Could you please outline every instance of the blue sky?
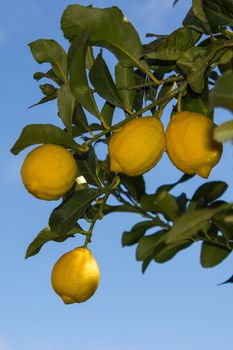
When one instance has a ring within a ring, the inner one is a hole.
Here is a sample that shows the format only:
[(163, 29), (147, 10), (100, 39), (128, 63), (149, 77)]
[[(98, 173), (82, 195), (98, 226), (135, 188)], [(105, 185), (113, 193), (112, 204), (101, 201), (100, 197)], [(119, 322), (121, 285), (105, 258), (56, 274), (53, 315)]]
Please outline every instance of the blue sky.
[[(192, 350), (209, 348), (216, 350), (225, 347), (230, 349), (233, 317), (232, 285), (217, 287), (218, 283), (228, 278), (233, 272), (232, 256), (215, 269), (201, 269), (199, 262), (199, 254), (200, 248), (198, 244), (178, 255), (175, 259), (164, 265), (151, 264), (146, 274), (142, 276), (140, 264), (135, 261), (135, 248), (121, 248), (121, 233), (140, 220), (138, 216), (119, 214), (109, 216), (97, 224), (91, 249), (99, 263), (101, 271), (101, 282), (95, 296), (85, 303), (65, 306), (52, 290), (50, 283), (50, 272), (55, 261), (67, 251), (83, 243), (83, 237), (68, 240), (62, 244), (50, 243), (44, 247), (39, 255), (25, 261), (24, 256), (27, 246), (38, 232), (46, 226), (50, 212), (58, 203), (39, 201), (28, 194), (21, 183), (20, 168), (27, 151), (16, 157), (10, 154), (9, 150), (24, 126), (30, 123), (56, 123), (56, 104), (52, 103), (28, 110), (28, 106), (41, 98), (37, 84), (32, 78), (33, 72), (44, 69), (34, 62), (27, 46), (28, 43), (39, 38), (54, 38), (66, 47), (66, 43), (59, 28), (59, 19), (65, 7), (74, 1), (27, 0), (17, 1), (9, 0), (1, 4), (0, 24), (1, 76), (2, 83), (1, 94), (1, 168), (0, 172), (1, 196), (1, 235), (0, 274), (1, 278), (0, 301), (0, 350), (120, 350), (140, 350), (144, 349), (175, 350)], [(95, 7), (119, 6), (138, 30), (142, 40), (147, 32), (167, 34), (179, 26), (192, 1), (180, 0), (174, 10), (172, 6), (172, 0), (99, 1), (91, 1)], [(181, 175), (168, 161), (165, 155), (157, 167), (146, 175), (148, 190), (152, 192), (158, 185), (175, 181)], [(226, 144), (221, 162), (214, 169), (209, 180), (224, 180), (230, 184), (225, 196), (226, 200), (232, 200), (232, 163), (233, 147)], [(177, 192), (186, 191), (190, 194), (203, 181), (197, 178), (177, 188)], [(227, 111), (216, 110), (217, 122), (228, 120), (231, 116)], [(80, 1), (79, 4), (88, 5), (90, 1)]]

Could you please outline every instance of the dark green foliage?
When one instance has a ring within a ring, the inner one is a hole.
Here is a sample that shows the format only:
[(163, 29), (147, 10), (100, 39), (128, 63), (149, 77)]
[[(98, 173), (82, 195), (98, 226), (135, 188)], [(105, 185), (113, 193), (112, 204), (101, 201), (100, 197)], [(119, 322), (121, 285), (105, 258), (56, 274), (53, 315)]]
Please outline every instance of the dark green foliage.
[[(148, 193), (143, 175), (132, 177), (121, 174), (112, 174), (109, 169), (109, 160), (106, 151), (106, 159), (98, 160), (95, 144), (99, 143), (107, 149), (108, 140), (112, 133), (120, 128), (127, 119), (152, 114), (161, 117), (165, 108), (170, 108), (169, 114), (180, 109), (203, 114), (214, 120), (214, 107), (223, 107), (233, 111), (233, 31), (233, 0), (193, 0), (192, 5), (181, 26), (169, 34), (148, 34), (147, 37), (153, 37), (152, 41), (142, 44), (136, 29), (116, 6), (102, 9), (91, 6), (71, 5), (66, 8), (61, 19), (61, 27), (69, 46), (67, 53), (55, 40), (39, 39), (29, 44), (33, 57), (39, 64), (47, 63), (52, 66), (45, 72), (36, 72), (33, 77), (37, 81), (44, 81), (39, 87), (44, 96), (36, 105), (57, 99), (59, 122), (64, 124), (64, 129), (51, 124), (34, 124), (26, 126), (11, 150), (14, 155), (32, 145), (51, 143), (61, 145), (71, 150), (77, 162), (78, 168), (78, 176), (72, 189), (64, 195), (61, 204), (53, 210), (49, 219), (49, 227), (42, 230), (28, 247), (26, 257), (37, 254), (45, 243), (52, 241), (61, 242), (77, 233), (84, 234), (89, 240), (96, 221), (111, 213), (134, 213), (143, 217), (143, 221), (139, 222), (122, 235), (122, 246), (136, 245), (136, 259), (142, 262), (142, 271), (145, 272), (151, 262), (164, 263), (197, 241), (202, 242), (201, 253), (201, 263), (203, 267), (211, 267), (217, 265), (231, 253), (233, 246), (233, 212), (232, 205), (220, 199), (227, 189), (227, 184), (222, 181), (211, 181), (203, 183), (189, 199), (182, 189), (182, 184), (192, 179), (193, 175), (184, 174), (180, 179), (160, 186), (152, 193)], [(233, 121), (231, 120), (215, 128), (213, 137), (219, 142), (233, 140)], [(107, 52), (113, 53), (117, 62), (111, 67), (107, 59)], [(84, 231), (79, 224), (81, 220), (91, 227)], [(181, 194), (174, 195), (175, 186), (181, 186)], [(101, 48), (96, 56), (95, 46)], [(108, 203), (109, 195), (114, 202)]]

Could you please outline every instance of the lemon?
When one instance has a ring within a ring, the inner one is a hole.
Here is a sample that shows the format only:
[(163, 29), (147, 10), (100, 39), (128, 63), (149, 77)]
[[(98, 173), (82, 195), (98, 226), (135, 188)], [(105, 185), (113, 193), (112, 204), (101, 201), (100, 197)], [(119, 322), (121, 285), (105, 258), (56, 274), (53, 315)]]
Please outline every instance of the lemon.
[(21, 170), (21, 176), (25, 187), (31, 194), (38, 198), (46, 200), (54, 200), (58, 199), (72, 187), (75, 181), (77, 174), (77, 166), (74, 158), (68, 150), (61, 146), (52, 144), (45, 144), (34, 149), (28, 154), (23, 163)]
[(219, 162), (222, 152), (222, 144), (216, 142), (213, 138), (213, 130), (216, 126), (212, 120), (202, 114), (194, 112), (185, 111), (183, 112), (178, 112), (172, 116), (166, 131), (166, 147), (169, 158), (176, 167), (183, 172), (189, 174), (196, 174), (204, 178), (208, 178), (212, 168)]
[(165, 149), (165, 136), (163, 126), (160, 120), (151, 116), (146, 117), (139, 117), (125, 123), (120, 130), (114, 132), (110, 138), (108, 145), (110, 164), (110, 170), (113, 172), (123, 173), (130, 176), (138, 176), (148, 171), (155, 166), (160, 159)]
[(98, 286), (100, 278), (100, 273), (98, 265), (91, 252), (89, 249), (82, 247), (77, 248), (68, 252), (61, 257), (55, 264), (52, 271), (51, 278), (52, 286), (56, 293), (61, 297), (65, 304), (78, 303), (84, 302), (92, 296), (95, 292)]

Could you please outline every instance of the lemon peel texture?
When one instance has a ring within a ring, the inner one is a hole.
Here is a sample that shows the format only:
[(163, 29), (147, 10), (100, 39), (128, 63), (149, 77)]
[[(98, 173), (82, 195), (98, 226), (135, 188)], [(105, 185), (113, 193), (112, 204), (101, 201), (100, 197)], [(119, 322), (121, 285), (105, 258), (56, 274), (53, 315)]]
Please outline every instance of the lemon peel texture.
[(77, 167), (75, 159), (69, 151), (62, 146), (51, 144), (44, 144), (31, 151), (24, 160), (21, 170), (21, 175), (23, 183), (26, 188), (31, 194), (40, 199), (49, 200), (57, 200), (73, 186), (77, 173)]
[(212, 169), (220, 160), (222, 153), (222, 144), (216, 142), (213, 138), (213, 130), (216, 126), (213, 121), (204, 115), (199, 113), (186, 111), (182, 112), (178, 112), (172, 116), (166, 131), (166, 147), (167, 153), (172, 163), (181, 171), (188, 174), (196, 174), (207, 179)]
[(98, 286), (100, 278), (100, 273), (98, 264), (94, 258), (90, 250), (84, 247), (80, 247), (68, 252), (58, 259), (53, 268), (51, 275), (51, 280), (52, 286), (54, 290), (61, 298), (65, 304), (80, 303), (85, 301), (89, 299), (95, 292)]
[(110, 138), (108, 145), (110, 164), (110, 170), (113, 172), (123, 173), (129, 176), (138, 176), (148, 171), (156, 165), (162, 156), (165, 148), (165, 137), (163, 125), (160, 120), (151, 116), (146, 117), (139, 117), (125, 123), (119, 131), (115, 131)]

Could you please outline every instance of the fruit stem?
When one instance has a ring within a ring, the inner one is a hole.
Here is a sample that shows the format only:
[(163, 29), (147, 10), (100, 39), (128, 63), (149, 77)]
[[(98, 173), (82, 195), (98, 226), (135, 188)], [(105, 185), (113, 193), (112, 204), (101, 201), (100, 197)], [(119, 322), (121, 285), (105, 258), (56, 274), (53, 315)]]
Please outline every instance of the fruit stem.
[(99, 208), (92, 221), (91, 225), (89, 229), (86, 233), (86, 238), (84, 243), (84, 247), (88, 247), (87, 246), (91, 241), (91, 239), (94, 227), (97, 220), (101, 220), (103, 217), (103, 211), (106, 203), (112, 191), (118, 187), (120, 183), (120, 179), (119, 176), (115, 176), (113, 180), (109, 186), (107, 186), (106, 191), (104, 197), (101, 198), (101, 200)]
[(187, 88), (188, 83), (187, 82), (186, 80), (180, 87), (180, 91), (178, 95), (177, 107), (177, 111), (180, 112), (182, 111), (182, 98)]
[(181, 112), (182, 110), (182, 101), (183, 93), (181, 93), (183, 92), (179, 93), (177, 103), (177, 112)]
[(109, 129), (108, 130), (104, 130), (88, 140), (89, 143), (93, 143), (94, 142), (103, 136), (110, 132), (120, 128), (122, 126), (127, 122), (142, 114), (147, 111), (152, 109), (156, 106), (162, 104), (164, 101), (173, 99), (175, 97), (182, 91), (183, 94), (183, 87), (184, 85), (187, 86), (187, 83), (184, 83), (178, 88), (174, 90), (173, 90), (168, 94), (160, 99), (157, 100), (138, 111), (129, 116), (129, 117), (114, 125)]
[[(138, 89), (146, 87), (154, 86), (155, 85), (159, 85), (154, 83), (156, 82), (147, 82), (149, 83), (140, 84), (129, 87), (127, 86), (120, 86), (116, 89), (119, 90), (131, 90)], [(184, 77), (180, 75), (178, 76), (171, 76), (166, 79), (162, 80), (160, 85), (167, 83), (176, 81), (180, 81), (184, 80)]]

